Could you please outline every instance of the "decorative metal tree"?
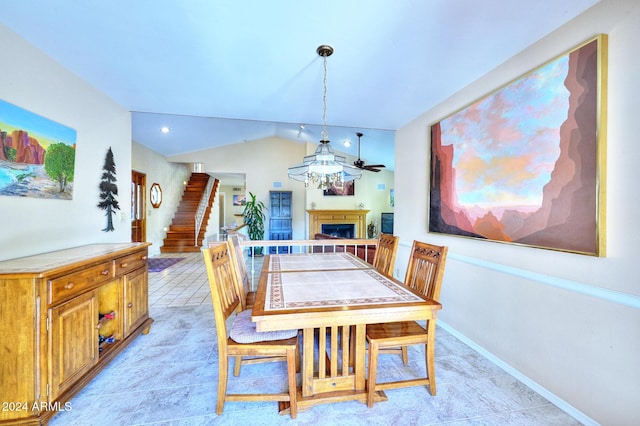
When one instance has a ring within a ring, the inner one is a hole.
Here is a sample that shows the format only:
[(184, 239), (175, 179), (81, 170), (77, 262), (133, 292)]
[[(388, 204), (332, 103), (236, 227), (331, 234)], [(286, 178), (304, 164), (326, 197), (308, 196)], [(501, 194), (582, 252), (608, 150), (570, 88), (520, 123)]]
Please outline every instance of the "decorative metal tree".
[(100, 198), (102, 201), (97, 205), (101, 210), (106, 210), (107, 226), (101, 231), (114, 231), (112, 215), (115, 214), (115, 209), (120, 210), (119, 204), (115, 197), (118, 193), (118, 189), (116, 183), (116, 173), (115, 164), (112, 151), (110, 147), (106, 154), (105, 161), (103, 168), (104, 172), (99, 186), (100, 188)]

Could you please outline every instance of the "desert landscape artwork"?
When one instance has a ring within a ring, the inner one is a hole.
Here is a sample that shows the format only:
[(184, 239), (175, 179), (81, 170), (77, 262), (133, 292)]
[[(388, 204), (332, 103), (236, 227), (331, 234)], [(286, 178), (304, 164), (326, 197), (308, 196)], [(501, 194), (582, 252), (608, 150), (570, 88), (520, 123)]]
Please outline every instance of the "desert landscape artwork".
[(602, 35), (563, 55), (431, 126), (429, 231), (454, 235), (599, 256), (604, 256), (604, 149), (606, 74), (606, 36)]
[(76, 140), (76, 131), (68, 127), (4, 101), (0, 99), (0, 196), (14, 196), (61, 199), (72, 199), (75, 164)]

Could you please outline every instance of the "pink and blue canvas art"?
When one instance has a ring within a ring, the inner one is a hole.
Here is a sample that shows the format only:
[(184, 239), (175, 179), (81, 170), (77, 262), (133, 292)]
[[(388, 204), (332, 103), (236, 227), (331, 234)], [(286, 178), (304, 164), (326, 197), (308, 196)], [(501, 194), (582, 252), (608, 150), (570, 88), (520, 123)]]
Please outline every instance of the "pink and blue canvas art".
[(603, 65), (604, 35), (566, 54), (561, 56), (431, 126), (431, 162), (429, 231), (594, 255), (603, 255), (604, 241), (600, 220), (605, 207), (599, 195), (603, 190), (604, 174), (601, 162), (604, 144), (600, 131), (604, 122), (601, 91), (604, 87)]

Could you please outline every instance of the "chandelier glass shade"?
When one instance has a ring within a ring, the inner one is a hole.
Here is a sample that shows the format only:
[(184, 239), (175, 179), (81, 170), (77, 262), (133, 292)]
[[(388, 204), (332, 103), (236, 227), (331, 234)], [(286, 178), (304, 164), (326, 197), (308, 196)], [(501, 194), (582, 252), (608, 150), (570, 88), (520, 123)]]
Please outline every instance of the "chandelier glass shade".
[(288, 170), (289, 178), (304, 182), (307, 187), (311, 184), (319, 189), (327, 189), (332, 186), (339, 188), (343, 187), (344, 183), (357, 179), (362, 175), (362, 170), (347, 163), (345, 157), (335, 154), (329, 145), (329, 140), (322, 140), (314, 154), (305, 156), (302, 163), (291, 167)]
[(333, 186), (342, 189), (345, 183), (360, 178), (362, 174), (362, 170), (347, 163), (346, 158), (335, 154), (329, 145), (328, 133), (326, 127), (326, 69), (327, 57), (333, 53), (333, 49), (331, 46), (323, 45), (317, 48), (317, 53), (322, 56), (324, 61), (323, 100), (323, 124), (322, 139), (314, 154), (305, 156), (302, 163), (288, 168), (288, 174), (290, 179), (304, 182), (307, 188), (311, 184), (319, 189), (327, 189)]

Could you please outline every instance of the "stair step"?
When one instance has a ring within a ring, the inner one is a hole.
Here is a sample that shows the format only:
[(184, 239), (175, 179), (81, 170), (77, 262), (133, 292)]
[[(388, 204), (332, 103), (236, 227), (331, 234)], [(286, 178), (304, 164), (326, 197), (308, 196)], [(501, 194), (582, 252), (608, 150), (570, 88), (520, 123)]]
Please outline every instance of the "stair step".
[(194, 233), (188, 234), (190, 233), (175, 233), (171, 234), (168, 234), (166, 238), (165, 239), (165, 244), (170, 242), (171, 241), (175, 242), (176, 241), (188, 240), (192, 242), (193, 242), (194, 238)]
[(189, 240), (169, 240), (165, 241), (163, 247), (170, 247), (175, 248), (188, 247), (195, 246), (194, 241), (193, 239)]
[(177, 224), (175, 223), (170, 226), (169, 231), (186, 232), (191, 232), (191, 233), (195, 232), (195, 227), (194, 223), (184, 224)]
[(188, 252), (199, 252), (203, 243), (206, 229), (211, 211), (211, 206), (215, 197), (219, 182), (215, 180), (208, 206), (204, 213), (203, 223), (197, 239), (198, 245), (194, 244), (195, 224), (195, 217), (207, 184), (210, 178), (208, 174), (204, 173), (192, 173), (185, 189), (177, 211), (173, 219), (163, 243), (163, 245), (160, 249), (161, 253)]
[(170, 227), (169, 229), (171, 230), (175, 230), (182, 231), (187, 229), (191, 229), (193, 232), (195, 229), (195, 220), (194, 218), (186, 219), (178, 219), (174, 218), (173, 223)]
[(161, 246), (161, 253), (179, 253), (194, 252), (198, 252), (202, 251), (200, 246), (195, 246), (173, 247), (167, 247), (163, 246), (162, 248)]

